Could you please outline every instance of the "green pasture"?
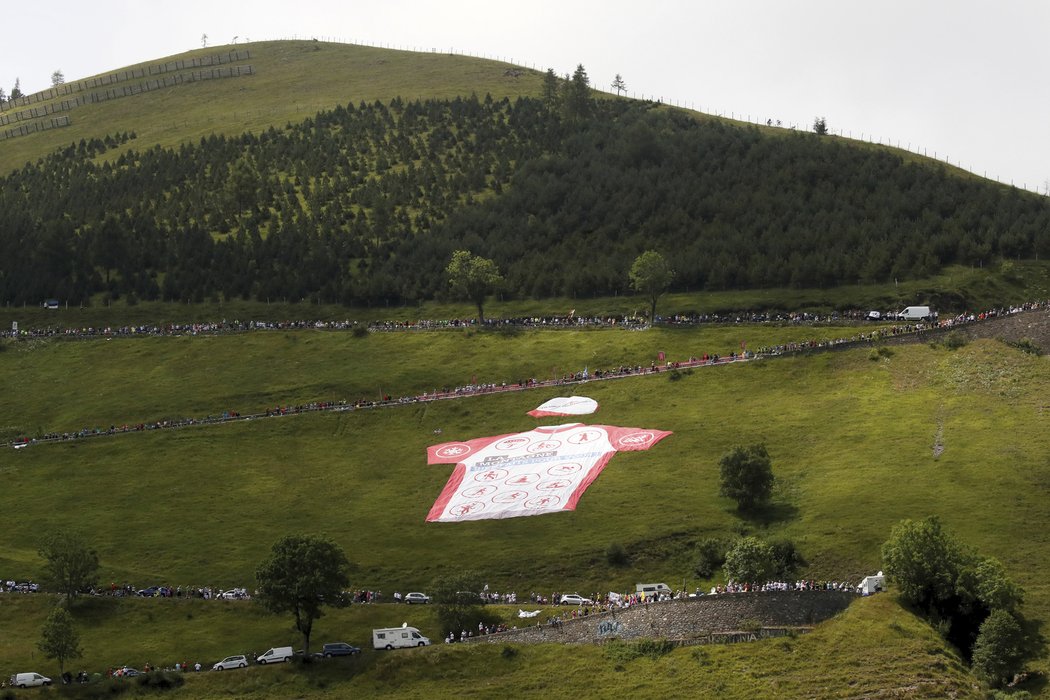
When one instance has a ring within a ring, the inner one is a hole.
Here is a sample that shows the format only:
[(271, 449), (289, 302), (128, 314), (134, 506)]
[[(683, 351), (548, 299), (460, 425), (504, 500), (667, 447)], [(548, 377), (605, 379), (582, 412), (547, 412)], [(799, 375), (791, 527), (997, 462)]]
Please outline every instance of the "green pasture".
[[(709, 584), (691, 574), (692, 543), (704, 536), (751, 532), (794, 540), (810, 563), (808, 576), (852, 579), (879, 568), (878, 547), (898, 519), (939, 514), (961, 539), (1000, 559), (1026, 587), (1036, 610), (1050, 607), (1050, 592), (1038, 572), (1046, 568), (1041, 538), (1050, 443), (1044, 420), (1050, 379), (1046, 362), (987, 340), (953, 352), (921, 346), (894, 349), (892, 356), (873, 361), (866, 350), (698, 369), (674, 382), (670, 374), (593, 383), (570, 390), (597, 398), (602, 410), (588, 421), (674, 431), (674, 435), (647, 452), (618, 455), (586, 494), (577, 511), (551, 516), (448, 525), (422, 521), (452, 469), (424, 464), (428, 444), (527, 430), (538, 423), (524, 413), (560, 391), (550, 389), (381, 409), (263, 419), (252, 422), (132, 434), (4, 452), (0, 466), (0, 509), (20, 514), (4, 531), (0, 567), (18, 579), (37, 575), (36, 544), (44, 527), (77, 527), (99, 547), (106, 578), (138, 584), (249, 586), (253, 570), (274, 540), (290, 531), (320, 532), (338, 540), (356, 564), (355, 585), (383, 590), (424, 588), (439, 575), (465, 567), (481, 570), (497, 590), (621, 590), (642, 579), (664, 580), (678, 588)], [(717, 493), (717, 459), (730, 446), (764, 440), (773, 456), (778, 483), (774, 506), (759, 519), (742, 520)], [(624, 545), (633, 563), (625, 569), (610, 568), (603, 553), (612, 541)], [(220, 371), (203, 368), (182, 383), (222, 383)], [(480, 338), (479, 342), (506, 343), (502, 354), (515, 355), (514, 338)], [(593, 349), (610, 335), (580, 334), (580, 342)], [(159, 396), (174, 393), (175, 381), (153, 385)], [(441, 333), (426, 351), (439, 358)], [(27, 411), (38, 401), (28, 389), (23, 402)], [(406, 350), (391, 365), (412, 364)], [(146, 357), (137, 360), (143, 367), (164, 364)], [(935, 460), (933, 447), (939, 439), (945, 451)], [(611, 338), (654, 337), (629, 333)]]
[(509, 333), (467, 330), (378, 333), (356, 338), (350, 331), (280, 330), (221, 335), (73, 340), (53, 339), (0, 341), (0, 376), (4, 377), (5, 392), (0, 392), (0, 439), (176, 418), (219, 415), (228, 410), (250, 415), (277, 406), (323, 401), (378, 400), (382, 395), (405, 396), (473, 383), (513, 383), (532, 378), (544, 380), (583, 371), (652, 364), (663, 351), (668, 361), (741, 351), (741, 342), (754, 351), (765, 345), (853, 337), (873, 330), (866, 326), (774, 326), (663, 328), (645, 332), (614, 329), (546, 332), (535, 330)]

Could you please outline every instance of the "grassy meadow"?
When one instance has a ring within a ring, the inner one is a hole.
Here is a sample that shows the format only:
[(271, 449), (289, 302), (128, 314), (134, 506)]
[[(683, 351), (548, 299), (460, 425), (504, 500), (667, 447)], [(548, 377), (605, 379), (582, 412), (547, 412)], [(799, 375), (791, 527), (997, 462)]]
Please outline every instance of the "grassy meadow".
[[(962, 541), (1000, 559), (1028, 592), (1026, 614), (1045, 621), (1050, 610), (1050, 588), (1045, 583), (1049, 431), (1045, 430), (1050, 364), (993, 341), (977, 341), (955, 352), (921, 345), (899, 347), (876, 359), (867, 349), (698, 369), (673, 381), (669, 373), (575, 386), (381, 409), (282, 417), (227, 425), (141, 433), (0, 453), (0, 510), (19, 515), (4, 529), (0, 576), (33, 579), (41, 566), (35, 548), (44, 529), (71, 527), (86, 533), (101, 555), (104, 581), (193, 586), (254, 586), (253, 571), (275, 539), (290, 532), (320, 532), (341, 544), (354, 564), (353, 585), (385, 592), (426, 589), (438, 576), (468, 567), (483, 572), (492, 589), (528, 592), (627, 590), (640, 580), (662, 580), (679, 589), (711, 585), (692, 572), (694, 542), (704, 537), (747, 533), (794, 541), (808, 562), (807, 577), (854, 580), (881, 567), (877, 550), (898, 520), (938, 514)], [(467, 382), (475, 372), (479, 381), (647, 362), (661, 349), (671, 358), (734, 349), (745, 336), (750, 347), (814, 328), (725, 327), (694, 330), (489, 333), (445, 332), (367, 336), (311, 331), (256, 333), (237, 336), (11, 343), (0, 358), (5, 384), (0, 423), (63, 427), (187, 413), (195, 414), (311, 400), (414, 391)], [(449, 475), (450, 467), (425, 465), (425, 448), (433, 443), (514, 432), (565, 420), (529, 418), (524, 413), (548, 398), (573, 393), (593, 396), (602, 408), (586, 422), (671, 430), (674, 434), (649, 451), (615, 456), (572, 513), (449, 525), (423, 520)], [(718, 493), (718, 457), (732, 445), (766, 442), (778, 481), (773, 505), (762, 517), (743, 520)], [(607, 564), (604, 552), (614, 542), (624, 545), (631, 562), (620, 569)], [(11, 644), (11, 659), (32, 659), (32, 634)], [(744, 646), (739, 652), (765, 664), (767, 646)], [(221, 632), (207, 649), (222, 657), (221, 641), (238, 634)], [(253, 646), (269, 646), (273, 633), (252, 632)], [(287, 629), (287, 621), (273, 619), (265, 629)], [(348, 642), (366, 641), (352, 626)], [(187, 650), (198, 646), (166, 632)]]

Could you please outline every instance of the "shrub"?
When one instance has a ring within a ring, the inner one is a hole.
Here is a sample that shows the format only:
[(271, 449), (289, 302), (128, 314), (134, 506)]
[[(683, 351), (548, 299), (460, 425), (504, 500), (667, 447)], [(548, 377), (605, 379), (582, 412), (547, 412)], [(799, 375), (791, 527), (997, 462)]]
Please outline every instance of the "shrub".
[(518, 650), (513, 647), (509, 645), (504, 645), (501, 651), (501, 657), (508, 660), (512, 659), (518, 655)]
[(725, 570), (728, 577), (740, 582), (763, 582), (768, 580), (774, 571), (773, 549), (770, 545), (756, 537), (744, 537), (733, 545), (725, 555)]
[(773, 566), (773, 575), (777, 578), (789, 578), (799, 569), (804, 567), (807, 563), (791, 540), (779, 540), (771, 543)]
[(169, 671), (157, 671), (138, 676), (136, 680), (140, 687), (162, 690), (167, 690), (181, 687), (185, 681), (182, 673)]
[(957, 331), (952, 331), (947, 334), (943, 341), (943, 346), (950, 351), (956, 350), (966, 346), (969, 342), (965, 335)]
[(606, 560), (610, 566), (619, 567), (623, 567), (629, 564), (629, 558), (624, 548), (620, 543), (614, 542), (609, 545), (606, 550)]
[(708, 579), (712, 577), (717, 569), (724, 564), (727, 545), (725, 541), (719, 538), (706, 538), (698, 543), (696, 547), (696, 563), (694, 567), (695, 573), (702, 578)]
[(972, 663), (975, 674), (993, 687), (1000, 687), (1010, 682), (1015, 674), (1022, 671), (1028, 656), (1025, 631), (1012, 613), (1004, 610), (994, 610), (980, 627), (980, 631), (974, 646)]
[(1015, 342), (1007, 341), (1003, 341), (1008, 345), (1022, 352), (1038, 356), (1043, 356), (1043, 349), (1037, 345), (1029, 338), (1023, 338)]
[(355, 324), (351, 332), (353, 338), (362, 338), (368, 336), (368, 328), (363, 325), (357, 325)]

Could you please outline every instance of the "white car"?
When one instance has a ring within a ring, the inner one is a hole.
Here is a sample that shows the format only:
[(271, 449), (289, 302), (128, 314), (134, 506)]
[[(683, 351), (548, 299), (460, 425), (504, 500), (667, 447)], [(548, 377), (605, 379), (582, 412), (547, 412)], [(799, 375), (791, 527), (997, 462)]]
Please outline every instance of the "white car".
[(561, 596), (559, 603), (562, 605), (594, 605), (593, 601), (577, 594), (565, 594)]
[(246, 655), (235, 655), (227, 657), (221, 661), (213, 665), (212, 670), (215, 671), (219, 671), (228, 669), (243, 668), (248, 667), (248, 661)]
[(9, 682), (9, 686), (21, 688), (40, 686), (50, 686), (53, 681), (49, 678), (37, 673), (18, 673), (10, 677)]
[(430, 597), (420, 592), (409, 592), (404, 597), (403, 602), (407, 604), (426, 604), (430, 602)]

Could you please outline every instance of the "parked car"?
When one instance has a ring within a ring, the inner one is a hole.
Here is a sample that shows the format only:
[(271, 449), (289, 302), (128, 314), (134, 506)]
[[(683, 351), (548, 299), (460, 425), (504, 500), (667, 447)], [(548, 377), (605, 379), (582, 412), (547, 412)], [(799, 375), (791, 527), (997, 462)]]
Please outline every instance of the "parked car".
[(49, 678), (37, 673), (18, 673), (11, 676), (8, 683), (12, 687), (22, 688), (40, 686), (49, 686), (53, 681)]
[(565, 594), (561, 596), (559, 603), (562, 605), (594, 605), (593, 601), (577, 594)]
[(219, 671), (228, 669), (243, 668), (248, 667), (248, 661), (246, 655), (235, 655), (233, 656), (229, 656), (213, 665), (212, 670), (215, 671)]
[(288, 646), (278, 647), (269, 649), (265, 652), (256, 658), (256, 662), (261, 665), (272, 663), (290, 662), (294, 655), (292, 647)]
[(321, 658), (328, 658), (340, 656), (348, 656), (359, 655), (361, 652), (360, 648), (354, 646), (343, 642), (338, 642), (334, 643), (325, 643), (320, 652), (315, 652), (313, 656)]
[(250, 596), (245, 588), (235, 588), (226, 591), (220, 592), (217, 597), (224, 599), (248, 599)]
[(404, 603), (409, 604), (426, 604), (430, 602), (430, 597), (420, 592), (409, 592), (404, 597)]

